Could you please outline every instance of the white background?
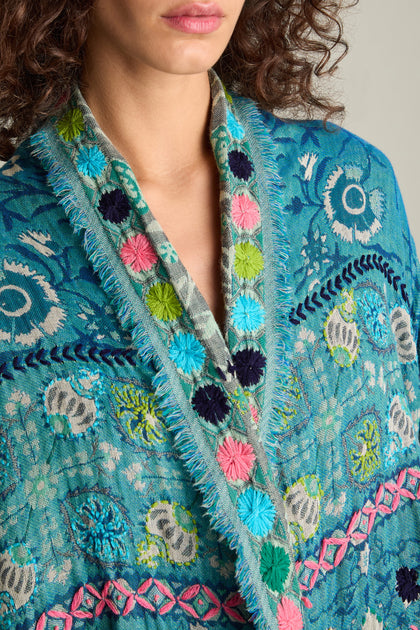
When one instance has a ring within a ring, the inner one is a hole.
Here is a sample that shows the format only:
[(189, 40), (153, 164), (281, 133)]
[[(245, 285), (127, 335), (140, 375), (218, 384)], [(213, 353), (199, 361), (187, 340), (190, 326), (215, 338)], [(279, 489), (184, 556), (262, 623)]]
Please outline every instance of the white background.
[(339, 96), (346, 106), (347, 114), (342, 125), (361, 136), (382, 150), (392, 162), (401, 188), (411, 229), (420, 254), (420, 24), (420, 0), (361, 0), (356, 8), (344, 12), (345, 35), (350, 47), (349, 54), (340, 66), (335, 82)]

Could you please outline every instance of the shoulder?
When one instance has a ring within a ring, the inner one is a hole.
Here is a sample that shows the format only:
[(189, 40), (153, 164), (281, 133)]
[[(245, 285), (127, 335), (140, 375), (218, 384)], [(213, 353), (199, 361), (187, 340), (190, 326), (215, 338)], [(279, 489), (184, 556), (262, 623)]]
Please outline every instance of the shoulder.
[(31, 155), (30, 148), (26, 141), (16, 150), (14, 155), (0, 167), (0, 225), (3, 235), (1, 248), (13, 239), (14, 233), (19, 234), (23, 227), (32, 223), (33, 219), (44, 213), (43, 209), (51, 208), (56, 205), (56, 200), (47, 180), (47, 174), (35, 157)]
[(277, 148), (277, 152), (286, 152), (290, 155), (300, 156), (306, 153), (312, 153), (323, 159), (333, 159), (344, 164), (357, 163), (361, 165), (369, 163), (374, 167), (377, 174), (382, 170), (389, 176), (393, 171), (391, 163), (385, 154), (378, 148), (354, 133), (333, 123), (319, 120), (296, 120), (282, 119), (269, 112), (261, 111), (260, 115), (265, 127), (269, 134), (273, 143)]

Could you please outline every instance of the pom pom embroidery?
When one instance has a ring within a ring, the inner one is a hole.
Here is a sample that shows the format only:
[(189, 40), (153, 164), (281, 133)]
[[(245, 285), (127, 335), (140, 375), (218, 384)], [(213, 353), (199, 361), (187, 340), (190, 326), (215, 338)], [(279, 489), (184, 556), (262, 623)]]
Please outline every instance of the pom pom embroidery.
[(236, 440), (229, 435), (219, 448), (217, 455), (217, 459), (227, 479), (233, 481), (241, 480), (244, 481), (249, 481), (249, 474), (255, 460), (255, 456), (252, 446), (246, 443)]
[(99, 177), (102, 173), (106, 166), (106, 160), (101, 150), (96, 145), (91, 147), (82, 147), (77, 158), (77, 167), (81, 173), (92, 178)]
[(58, 121), (57, 125), (58, 133), (63, 137), (65, 141), (69, 142), (79, 136), (84, 129), (84, 122), (82, 113), (79, 108), (74, 108), (67, 111), (62, 118)]
[(266, 359), (260, 352), (251, 348), (247, 348), (237, 352), (233, 357), (236, 374), (242, 386), (247, 387), (255, 385), (261, 380), (266, 363)]
[(241, 494), (238, 500), (238, 515), (254, 536), (264, 536), (268, 534), (272, 528), (275, 516), (275, 508), (269, 496), (262, 492), (251, 487)]
[(303, 630), (303, 621), (301, 613), (298, 607), (288, 597), (283, 597), (278, 605), (277, 610), (278, 630)]
[(192, 401), (192, 405), (195, 410), (202, 417), (207, 421), (215, 425), (223, 421), (226, 415), (229, 411), (229, 406), (226, 394), (217, 386), (213, 384), (208, 384), (199, 388), (194, 395)]
[(247, 195), (234, 195), (232, 201), (232, 221), (240, 228), (249, 230), (254, 228), (256, 224), (260, 221), (260, 212), (257, 204), (250, 199)]
[(158, 259), (154, 250), (147, 237), (142, 234), (137, 234), (137, 235), (128, 239), (122, 246), (120, 254), (122, 261), (134, 271), (137, 272), (149, 270), (155, 265)]
[(170, 346), (169, 355), (172, 361), (185, 373), (189, 375), (195, 370), (200, 370), (204, 364), (205, 356), (205, 352), (201, 343), (191, 333), (181, 333), (176, 334)]
[(248, 331), (249, 332), (257, 330), (264, 323), (264, 311), (260, 304), (254, 299), (246, 295), (238, 296), (232, 311), (232, 317), (234, 325), (239, 331), (244, 332)]
[(290, 559), (287, 553), (283, 547), (274, 545), (268, 542), (262, 546), (261, 555), (260, 571), (264, 581), (271, 590), (280, 593), (283, 591), (284, 584), (287, 579), (290, 568)]
[(402, 567), (396, 571), (396, 590), (401, 599), (406, 602), (410, 603), (420, 598), (420, 587), (417, 582), (418, 578), (418, 572), (414, 569), (410, 569), (407, 567)]
[(244, 278), (250, 280), (256, 277), (262, 270), (264, 266), (263, 256), (257, 247), (250, 242), (246, 242), (242, 243), (238, 243), (235, 247), (235, 255), (234, 268), (239, 278)]
[(104, 219), (115, 224), (120, 224), (129, 217), (131, 209), (130, 203), (126, 195), (119, 189), (115, 189), (109, 192), (105, 192), (102, 196), (99, 202), (98, 208)]
[(171, 284), (167, 283), (157, 283), (151, 287), (146, 296), (146, 302), (152, 315), (158, 319), (164, 321), (171, 321), (176, 319), (182, 314), (182, 307)]
[(235, 149), (229, 152), (228, 157), (229, 165), (231, 170), (235, 177), (242, 180), (247, 181), (251, 176), (254, 170), (253, 166), (247, 155), (243, 152)]

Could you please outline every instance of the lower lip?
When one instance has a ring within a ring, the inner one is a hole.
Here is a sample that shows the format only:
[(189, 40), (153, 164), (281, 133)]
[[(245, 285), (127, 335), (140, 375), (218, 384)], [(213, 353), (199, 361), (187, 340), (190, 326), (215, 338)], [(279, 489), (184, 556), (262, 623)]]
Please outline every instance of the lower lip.
[(214, 32), (220, 27), (223, 18), (216, 16), (198, 16), (194, 17), (190, 16), (175, 16), (171, 17), (162, 17), (168, 25), (174, 29), (182, 32), (194, 34), (208, 34)]

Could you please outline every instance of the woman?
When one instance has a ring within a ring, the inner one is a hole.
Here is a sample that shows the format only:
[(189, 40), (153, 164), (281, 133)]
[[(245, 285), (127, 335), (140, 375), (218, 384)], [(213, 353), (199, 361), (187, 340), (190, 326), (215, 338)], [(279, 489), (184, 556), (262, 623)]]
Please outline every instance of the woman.
[(1, 8), (3, 155), (24, 140), (1, 171), (1, 202), (4, 231), (0, 288), (1, 412), (0, 614), (3, 628), (178, 628), (343, 629), (416, 628), (420, 614), (418, 573), (420, 473), (418, 436), (417, 263), (398, 190), (388, 160), (372, 146), (343, 130), (322, 123), (282, 121), (265, 110), (280, 105), (318, 105), (328, 115), (335, 109), (313, 95), (310, 80), (316, 65), (304, 56), (321, 54), (318, 72), (328, 63), (330, 48), (342, 38), (333, 32), (338, 8), (333, 2), (279, 2), (228, 0), (201, 3), (148, 0), (45, 2), (35, 8), (24, 0)]

